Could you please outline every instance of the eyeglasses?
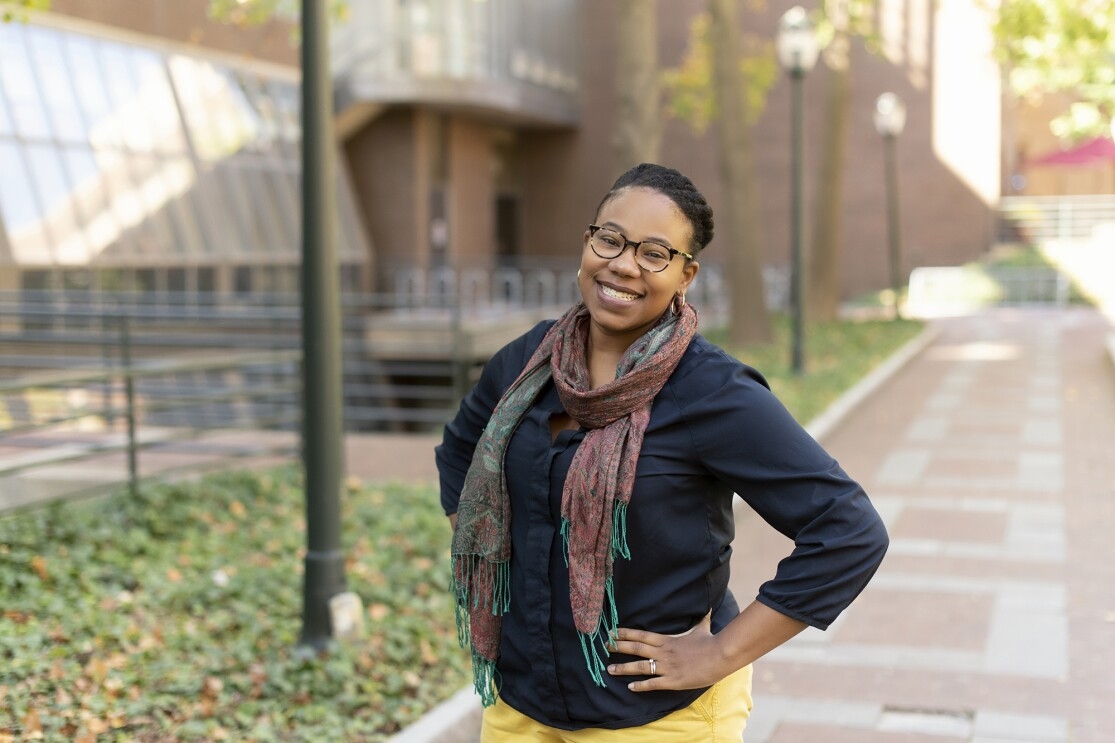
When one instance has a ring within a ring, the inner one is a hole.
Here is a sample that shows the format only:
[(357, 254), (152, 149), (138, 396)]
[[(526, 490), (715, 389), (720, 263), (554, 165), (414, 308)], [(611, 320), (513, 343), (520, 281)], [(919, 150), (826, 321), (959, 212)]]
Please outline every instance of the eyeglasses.
[(602, 259), (614, 259), (621, 255), (628, 246), (632, 246), (634, 250), (635, 262), (643, 269), (650, 272), (660, 272), (666, 270), (674, 255), (681, 255), (690, 260), (694, 259), (694, 255), (651, 241), (634, 242), (627, 239), (622, 233), (595, 225), (589, 225), (589, 244), (594, 253)]

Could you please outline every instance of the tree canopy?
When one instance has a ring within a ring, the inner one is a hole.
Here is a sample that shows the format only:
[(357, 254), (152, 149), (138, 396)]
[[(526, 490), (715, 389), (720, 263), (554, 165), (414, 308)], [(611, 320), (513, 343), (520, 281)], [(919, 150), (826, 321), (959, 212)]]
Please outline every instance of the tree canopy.
[(1068, 109), (1051, 123), (1051, 129), (1057, 136), (1076, 139), (1107, 134), (1115, 108), (1115, 0), (1000, 0), (994, 27), (997, 55), (1004, 65), (1012, 91), (1023, 99), (1038, 100), (1045, 94), (1068, 93), (1073, 100)]

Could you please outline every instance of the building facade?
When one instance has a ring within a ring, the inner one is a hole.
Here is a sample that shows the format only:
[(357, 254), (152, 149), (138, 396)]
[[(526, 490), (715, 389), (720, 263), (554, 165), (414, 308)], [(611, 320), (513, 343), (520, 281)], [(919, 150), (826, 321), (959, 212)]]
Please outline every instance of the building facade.
[[(205, 0), (137, 4), (123, 0), (54, 0), (52, 11), (0, 29), (0, 289), (130, 287), (151, 292), (293, 291), (298, 259), (298, 62), (291, 21), (280, 18), (250, 30), (216, 23), (205, 17)], [(560, 300), (598, 200), (616, 176), (612, 154), (618, 4), (572, 0), (360, 0), (333, 32), (341, 249), (348, 289), (370, 293), (429, 286), (435, 273), (488, 272), (475, 291), (493, 291), (494, 273), (510, 267), (520, 276), (504, 292)], [(907, 267), (956, 264), (979, 256), (993, 240), (992, 212), (1000, 194), (1000, 75), (990, 56), (990, 35), (976, 0), (882, 0), (876, 5), (880, 50), (854, 44), (852, 99), (841, 240), (842, 294), (847, 298), (888, 284), (882, 141), (871, 126), (873, 100), (884, 91), (897, 92), (908, 105), (907, 127), (898, 142), (900, 215)], [(776, 269), (789, 265), (789, 85), (782, 77), (770, 91), (754, 133), (766, 262)], [(666, 120), (660, 160), (689, 174), (718, 210), (725, 210), (715, 132), (694, 133), (683, 121)], [(678, 65), (686, 53), (689, 24), (705, 5), (699, 0), (658, 2), (657, 55), (664, 68)], [(821, 64), (806, 78), (806, 198), (815, 201), (827, 71)], [(771, 39), (789, 1), (771, 0), (763, 11), (740, 8), (744, 36)], [(722, 262), (732, 247), (722, 235), (704, 256), (709, 269)]]

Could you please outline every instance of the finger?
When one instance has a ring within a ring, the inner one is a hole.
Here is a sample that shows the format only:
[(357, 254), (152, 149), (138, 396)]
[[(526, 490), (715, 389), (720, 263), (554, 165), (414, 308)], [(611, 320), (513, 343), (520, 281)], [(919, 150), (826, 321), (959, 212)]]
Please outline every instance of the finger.
[(637, 675), (642, 676), (661, 675), (662, 671), (661, 664), (656, 662), (655, 674), (651, 673), (650, 659), (648, 659), (619, 664), (612, 664), (607, 667), (608, 674), (619, 676), (624, 675)]
[(620, 641), (614, 641), (608, 645), (608, 652), (647, 657), (653, 657), (653, 652), (658, 648), (640, 642)]
[(652, 647), (657, 647), (661, 645), (663, 636), (656, 633), (647, 631), (627, 628), (619, 628), (615, 631), (614, 638), (616, 640), (644, 643)]

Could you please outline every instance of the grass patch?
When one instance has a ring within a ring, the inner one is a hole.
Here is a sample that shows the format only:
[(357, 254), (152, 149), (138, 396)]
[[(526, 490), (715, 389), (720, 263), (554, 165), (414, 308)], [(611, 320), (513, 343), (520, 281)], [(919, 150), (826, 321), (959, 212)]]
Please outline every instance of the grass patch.
[(433, 487), (349, 487), (344, 500), (344, 542), (349, 587), (365, 600), (367, 638), (318, 658), (300, 659), (295, 651), (301, 624), (301, 576), (304, 551), (303, 494), (297, 469), (291, 468), (265, 473), (225, 473), (195, 483), (146, 487), (135, 500), (123, 494), (93, 501), (65, 503), (0, 519), (0, 740), (95, 741), (382, 741), (467, 682), (467, 655), (458, 648), (448, 585), (449, 528)]
[[(28, 740), (65, 741), (383, 741), (469, 681), (468, 655), (458, 647), (448, 586), (450, 534), (433, 486), (346, 484), (342, 532), (348, 584), (365, 602), (366, 639), (307, 659), (295, 652), (301, 624), (301, 578), (305, 545), (302, 484), (297, 467), (259, 473), (223, 473), (195, 482), (144, 487), (137, 498), (121, 493), (95, 500), (60, 503), (0, 519), (0, 743)], [(737, 355), (766, 374), (776, 392), (800, 421), (808, 421), (922, 328), (908, 321), (843, 322), (808, 327), (805, 376), (795, 377), (789, 370), (789, 327), (784, 318), (776, 321), (778, 343), (739, 349)]]
[(923, 323), (907, 320), (840, 321), (810, 324), (805, 329), (803, 351), (806, 372), (796, 376), (791, 369), (791, 326), (789, 316), (781, 315), (773, 319), (775, 341), (769, 344), (756, 344), (741, 348), (729, 348), (725, 329), (706, 333), (709, 339), (722, 346), (764, 375), (775, 393), (795, 418), (804, 425), (821, 413), (842, 394), (903, 345), (914, 338), (924, 327)]

